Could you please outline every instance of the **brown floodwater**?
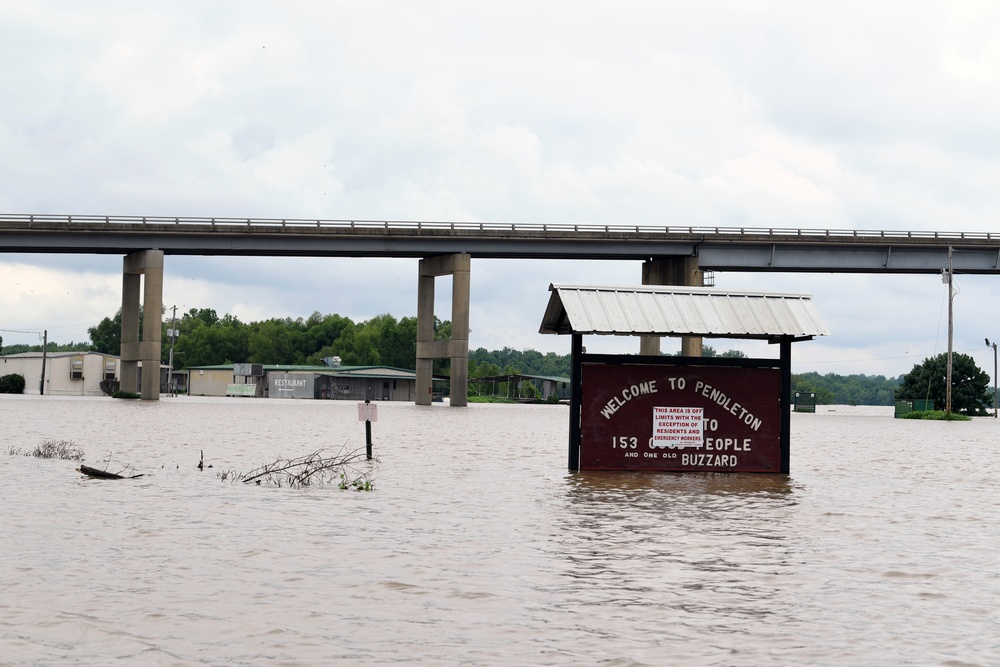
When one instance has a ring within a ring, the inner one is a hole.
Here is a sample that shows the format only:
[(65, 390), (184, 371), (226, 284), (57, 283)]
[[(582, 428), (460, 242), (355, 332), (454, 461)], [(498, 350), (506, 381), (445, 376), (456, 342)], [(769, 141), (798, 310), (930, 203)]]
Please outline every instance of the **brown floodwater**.
[[(373, 434), (379, 464), (374, 492), (246, 486), (218, 479), (220, 470), (246, 471), (276, 458), (365, 446), (355, 402), (168, 397), (156, 403), (80, 398), (0, 395), (0, 665), (298, 665), (418, 663), (432, 665), (1000, 665), (1000, 506), (997, 419), (952, 423), (894, 420), (890, 408), (822, 408), (819, 414), (792, 414), (792, 475), (567, 473), (567, 407), (563, 406), (475, 405), (461, 409), (380, 403)], [(74, 462), (7, 455), (11, 447), (29, 449), (45, 440), (72, 440), (93, 464), (108, 457), (146, 476), (135, 480), (98, 481), (81, 478)], [(201, 450), (210, 469), (197, 470)]]

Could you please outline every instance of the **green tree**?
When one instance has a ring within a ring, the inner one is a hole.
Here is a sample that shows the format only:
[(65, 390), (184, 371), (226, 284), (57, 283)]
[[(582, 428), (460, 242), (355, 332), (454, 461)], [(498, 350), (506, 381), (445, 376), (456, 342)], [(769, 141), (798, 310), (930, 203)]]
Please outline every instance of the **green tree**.
[(315, 364), (321, 363), (322, 356), (317, 356), (318, 352), (336, 342), (345, 328), (353, 326), (353, 322), (348, 318), (337, 315), (323, 315), (317, 311), (312, 314), (303, 324), (303, 331), (296, 336), (295, 344), (297, 349), (307, 357), (306, 363)]
[(306, 322), (307, 328), (301, 344), (302, 348), (311, 350), (306, 356), (305, 364), (314, 365), (322, 365), (325, 357), (341, 356), (343, 364), (343, 346), (340, 341), (346, 336), (353, 336), (353, 331), (356, 325), (349, 318), (334, 314), (322, 316), (317, 311)]
[[(978, 367), (970, 356), (954, 352), (952, 359), (952, 411), (967, 414), (971, 416), (986, 414), (986, 409), (992, 405), (992, 395), (989, 388), (990, 376)], [(926, 359), (904, 376), (902, 382), (895, 392), (896, 399), (933, 399), (938, 407), (944, 409), (946, 402), (947, 353), (943, 353)]]
[(521, 351), (506, 347), (501, 350), (488, 351), (484, 348), (477, 348), (469, 353), (470, 370), (484, 364), (491, 364), (498, 367), (497, 373), (484, 373), (476, 377), (482, 377), (499, 373), (501, 368), (512, 367), (519, 369), (524, 374), (552, 377), (569, 377), (571, 370), (570, 355), (559, 355), (551, 352), (544, 355), (531, 349)]
[(469, 377), (472, 378), (493, 377), (501, 374), (502, 370), (497, 364), (485, 361), (476, 364), (474, 360), (470, 358), (469, 363)]
[(351, 365), (369, 365), (381, 365), (381, 353), (380, 346), (382, 333), (379, 320), (373, 319), (364, 323), (356, 329), (350, 353)]
[[(249, 353), (248, 349), (249, 327), (233, 316), (228, 314), (221, 319), (210, 309), (192, 309), (179, 320), (177, 327), (180, 333), (175, 343), (174, 367), (179, 369), (197, 366), (215, 365), (248, 361)], [(169, 354), (169, 342), (160, 349), (163, 354)]]
[(96, 326), (88, 328), (88, 332), (94, 351), (105, 354), (119, 355), (121, 350), (121, 325), (122, 313), (120, 308), (113, 318), (104, 317)]
[(197, 321), (207, 326), (214, 326), (218, 325), (220, 321), (216, 311), (213, 309), (203, 309), (193, 308), (187, 313), (182, 316), (182, 324), (185, 320), (190, 324)]
[(434, 321), (434, 340), (446, 340), (451, 338), (452, 334), (452, 324), (450, 320), (441, 320), (435, 316)]
[[(415, 368), (416, 354), (416, 342), (417, 322), (415, 317), (404, 317), (397, 321), (393, 319), (385, 322), (382, 329), (381, 351), (382, 363), (396, 368), (411, 369)], [(392, 318), (387, 315), (383, 317)]]
[(292, 336), (287, 322), (279, 319), (273, 319), (251, 325), (248, 342), (249, 354), (247, 359), (250, 363), (291, 365), (296, 363), (295, 349), (292, 344)]
[[(713, 358), (717, 357), (728, 358), (746, 358), (747, 356), (744, 352), (734, 349), (730, 349), (720, 353), (720, 352), (710, 345), (703, 343), (701, 356), (705, 358)], [(681, 352), (679, 351), (673, 354), (667, 354), (664, 356), (681, 356)]]

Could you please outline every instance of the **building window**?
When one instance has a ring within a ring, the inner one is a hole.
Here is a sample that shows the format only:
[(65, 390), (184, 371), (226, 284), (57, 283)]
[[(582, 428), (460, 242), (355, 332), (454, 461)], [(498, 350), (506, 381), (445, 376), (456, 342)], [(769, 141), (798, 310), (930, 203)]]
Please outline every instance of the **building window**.
[(71, 372), (70, 377), (74, 380), (79, 380), (83, 379), (84, 360), (82, 356), (77, 355), (77, 356), (72, 357), (71, 364)]

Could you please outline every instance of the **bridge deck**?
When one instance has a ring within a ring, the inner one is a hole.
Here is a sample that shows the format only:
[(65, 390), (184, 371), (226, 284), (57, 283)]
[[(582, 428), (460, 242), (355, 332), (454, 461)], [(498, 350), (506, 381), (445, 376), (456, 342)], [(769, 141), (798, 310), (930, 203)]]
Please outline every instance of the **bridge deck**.
[(302, 219), (0, 214), (0, 253), (52, 253), (121, 254), (155, 247), (170, 255), (425, 257), (439, 254), (466, 253), (481, 258), (644, 260), (648, 258), (698, 255), (700, 268), (719, 271), (851, 272), (937, 273), (946, 266), (949, 248), (953, 249), (955, 273), (998, 273), (1000, 262), (1000, 233), (881, 230), (761, 228), (622, 225)]

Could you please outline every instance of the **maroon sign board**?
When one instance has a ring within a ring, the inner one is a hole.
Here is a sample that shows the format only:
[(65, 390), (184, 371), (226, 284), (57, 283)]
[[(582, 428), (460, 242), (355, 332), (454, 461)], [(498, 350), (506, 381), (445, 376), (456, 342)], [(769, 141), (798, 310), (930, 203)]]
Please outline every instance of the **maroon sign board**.
[(584, 470), (630, 470), (683, 472), (698, 471), (721, 472), (781, 472), (781, 369), (775, 368), (718, 367), (628, 364), (583, 363), (581, 370), (581, 399), (579, 469)]

